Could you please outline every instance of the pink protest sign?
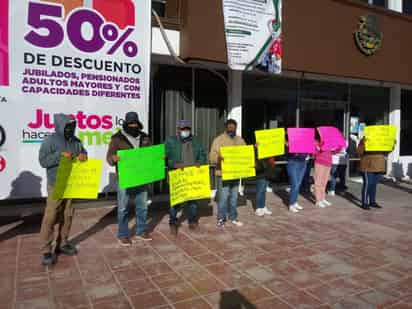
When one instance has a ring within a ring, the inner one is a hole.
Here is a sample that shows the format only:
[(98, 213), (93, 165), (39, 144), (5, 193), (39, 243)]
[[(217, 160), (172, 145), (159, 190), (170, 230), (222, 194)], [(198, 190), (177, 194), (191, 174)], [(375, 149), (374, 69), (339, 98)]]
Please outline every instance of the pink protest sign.
[(289, 153), (315, 153), (315, 129), (311, 128), (288, 128), (287, 131), (288, 137)]
[(317, 128), (321, 139), (322, 144), (321, 148), (323, 149), (321, 150), (328, 151), (339, 150), (343, 148), (346, 148), (346, 141), (343, 135), (340, 131), (340, 130), (335, 127), (327, 126), (322, 126), (324, 127), (319, 127)]

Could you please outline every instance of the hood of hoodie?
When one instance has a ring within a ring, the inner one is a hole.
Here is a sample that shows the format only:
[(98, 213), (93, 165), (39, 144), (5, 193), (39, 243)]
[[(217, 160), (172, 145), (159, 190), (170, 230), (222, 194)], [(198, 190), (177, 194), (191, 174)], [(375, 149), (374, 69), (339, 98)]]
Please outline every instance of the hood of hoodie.
[(73, 122), (74, 120), (69, 117), (68, 115), (60, 113), (61, 114), (55, 114), (54, 117), (55, 131), (58, 136), (64, 138), (64, 132), (65, 126), (69, 123)]

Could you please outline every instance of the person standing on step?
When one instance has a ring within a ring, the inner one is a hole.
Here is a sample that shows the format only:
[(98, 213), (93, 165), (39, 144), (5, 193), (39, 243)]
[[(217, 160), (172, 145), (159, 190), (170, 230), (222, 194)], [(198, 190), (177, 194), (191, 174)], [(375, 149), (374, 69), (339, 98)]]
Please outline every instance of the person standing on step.
[[(118, 206), (117, 214), (118, 218), (118, 241), (121, 246), (130, 246), (131, 244), (140, 240), (147, 241), (153, 240), (147, 231), (147, 216), (148, 210), (147, 199), (148, 191), (145, 185), (124, 189), (118, 188), (118, 192), (117, 196)], [(136, 112), (126, 112), (124, 123), (120, 131), (113, 135), (107, 151), (106, 160), (110, 166), (116, 166), (116, 172), (118, 174), (117, 165), (121, 158), (116, 154), (120, 150), (125, 150), (143, 147), (151, 145), (151, 141), (148, 135), (142, 131), (143, 127)], [(135, 235), (131, 238), (129, 237), (128, 216), (128, 205), (133, 196), (136, 219), (136, 228)]]
[[(192, 134), (192, 126), (190, 121), (186, 120), (181, 120), (177, 122), (177, 135), (169, 137), (165, 142), (166, 148), (167, 163), (169, 170), (193, 166), (198, 166), (207, 164), (207, 155), (202, 144), (198, 138)], [(171, 233), (176, 235), (178, 230), (177, 213), (181, 206), (185, 206), (187, 211), (188, 217), (189, 228), (193, 230), (197, 228), (198, 224), (198, 201), (194, 200), (180, 205), (175, 205), (174, 207), (170, 207), (170, 217), (169, 222)]]
[(56, 243), (55, 253), (60, 253), (71, 256), (77, 253), (76, 247), (72, 244), (68, 240), (74, 214), (74, 208), (70, 199), (55, 199), (53, 196), (59, 162), (62, 157), (72, 160), (77, 159), (81, 161), (87, 161), (87, 153), (81, 142), (75, 135), (76, 125), (76, 121), (71, 119), (69, 115), (61, 114), (54, 115), (55, 133), (49, 136), (42, 142), (39, 153), (39, 162), (42, 167), (46, 169), (47, 175), (47, 187), (48, 195), (44, 214), (41, 227), (40, 236), (42, 244), (42, 264), (46, 266), (56, 263), (56, 257), (52, 250), (52, 246), (54, 239), (54, 226), (59, 223), (58, 233)]

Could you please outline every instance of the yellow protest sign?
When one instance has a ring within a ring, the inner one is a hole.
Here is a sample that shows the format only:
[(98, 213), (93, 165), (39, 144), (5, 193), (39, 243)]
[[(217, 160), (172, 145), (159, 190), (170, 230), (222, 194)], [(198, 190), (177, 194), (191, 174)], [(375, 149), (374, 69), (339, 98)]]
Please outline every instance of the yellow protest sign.
[(221, 147), (220, 152), (223, 159), (222, 164), (222, 180), (231, 180), (235, 179), (246, 178), (255, 176), (255, 161), (254, 146), (227, 146), (225, 147)]
[(78, 160), (73, 161), (67, 158), (63, 157), (60, 159), (53, 196), (54, 199), (61, 199), (65, 198), (72, 199), (96, 199), (98, 195), (103, 164), (102, 160), (90, 159), (84, 162), (76, 161)]
[(183, 169), (179, 169), (173, 170), (169, 172), (169, 183), (170, 199), (170, 203), (172, 207), (179, 204), (183, 203), (187, 201), (210, 198), (211, 194), (210, 184), (209, 165), (204, 165), (199, 167), (187, 167)]
[(274, 128), (276, 129), (261, 130), (255, 131), (255, 135), (258, 151), (258, 159), (261, 159), (276, 156), (283, 155), (285, 152), (285, 128)]
[(365, 148), (366, 151), (388, 151), (388, 152), (392, 151), (396, 141), (396, 127), (392, 125), (378, 125), (374, 126), (365, 126), (365, 137), (366, 141)]

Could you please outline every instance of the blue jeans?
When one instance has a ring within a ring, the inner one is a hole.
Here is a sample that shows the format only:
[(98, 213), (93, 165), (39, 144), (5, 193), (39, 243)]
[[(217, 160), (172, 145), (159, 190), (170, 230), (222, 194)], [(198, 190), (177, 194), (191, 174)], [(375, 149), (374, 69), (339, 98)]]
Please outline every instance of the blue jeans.
[(196, 223), (197, 221), (197, 211), (198, 205), (197, 201), (188, 201), (188, 202), (172, 207), (170, 207), (169, 215), (170, 214), (169, 224), (177, 224), (177, 214), (180, 208), (183, 206), (186, 208), (188, 220), (189, 224)]
[(136, 221), (136, 235), (140, 235), (144, 233), (147, 229), (147, 215), (148, 211), (147, 204), (147, 192), (146, 187), (142, 186), (138, 187), (124, 189), (118, 189), (118, 193), (117, 197), (118, 201), (118, 238), (123, 238), (129, 236), (128, 222), (128, 206), (130, 198), (134, 196), (135, 209)]
[(346, 165), (338, 165), (334, 164), (336, 165), (332, 165), (331, 170), (331, 176), (329, 184), (329, 190), (331, 191), (335, 191), (337, 182), (337, 178), (341, 179), (340, 180), (340, 187), (344, 188), (346, 184)]
[(310, 175), (313, 165), (314, 165), (312, 159), (308, 161), (305, 162), (307, 162), (304, 175), (302, 182), (302, 190), (308, 192), (310, 192), (311, 183), (310, 180)]
[(307, 161), (305, 160), (289, 160), (287, 166), (287, 170), (291, 187), (289, 201), (289, 205), (292, 205), (296, 203), (298, 198), (299, 193), (301, 184), (306, 171), (307, 165)]
[(381, 177), (382, 173), (372, 172), (363, 172), (362, 175), (363, 180), (362, 193), (362, 205), (370, 205), (376, 203), (376, 195), (377, 185)]
[(265, 207), (266, 197), (266, 190), (268, 185), (268, 181), (263, 177), (259, 178), (258, 177), (256, 184), (256, 208), (259, 209), (263, 208)]
[(237, 203), (239, 182), (238, 180), (230, 181), (222, 181), (222, 179), (219, 175), (217, 178), (218, 210), (218, 220), (222, 220), (226, 221), (227, 213), (229, 216), (229, 220), (232, 221), (237, 220)]

